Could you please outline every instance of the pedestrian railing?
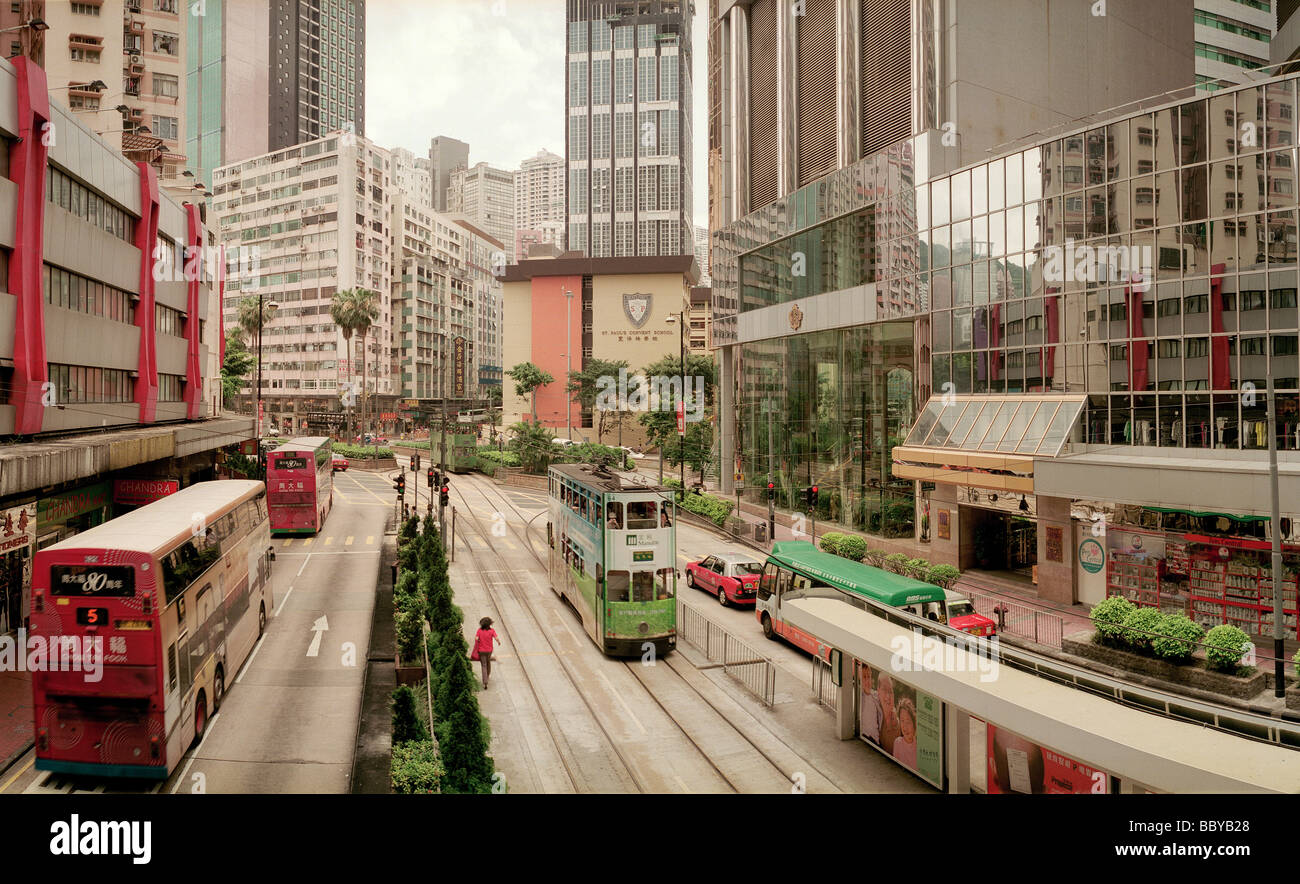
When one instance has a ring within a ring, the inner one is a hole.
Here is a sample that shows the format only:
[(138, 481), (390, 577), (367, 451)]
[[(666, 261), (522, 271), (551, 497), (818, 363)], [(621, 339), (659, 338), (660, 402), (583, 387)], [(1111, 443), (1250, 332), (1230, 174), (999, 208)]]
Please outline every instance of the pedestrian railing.
[(812, 692), (819, 704), (824, 705), (833, 711), (837, 711), (838, 706), (839, 690), (838, 686), (834, 685), (830, 662), (815, 654), (812, 658), (812, 675), (811, 686)]
[(712, 621), (697, 609), (679, 601), (678, 638), (702, 652), (710, 663), (720, 664), (724, 672), (735, 679), (748, 691), (769, 707), (775, 703), (775, 664), (728, 631), (721, 625)]
[(995, 621), (1000, 635), (1011, 635), (1026, 639), (1041, 645), (1061, 650), (1065, 622), (1061, 617), (1003, 597), (986, 595), (972, 591), (964, 584), (958, 591), (970, 597), (977, 613), (984, 615)]

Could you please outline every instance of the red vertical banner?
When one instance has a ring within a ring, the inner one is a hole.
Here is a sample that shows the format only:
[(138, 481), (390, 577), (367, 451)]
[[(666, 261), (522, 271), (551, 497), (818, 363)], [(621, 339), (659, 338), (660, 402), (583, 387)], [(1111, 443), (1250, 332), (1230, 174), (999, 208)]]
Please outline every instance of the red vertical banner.
[(35, 434), (42, 429), (49, 371), (46, 357), (43, 306), (43, 241), (50, 116), (47, 82), (44, 70), (30, 59), (21, 56), (11, 60), (17, 77), (17, 138), (11, 142), (9, 157), (9, 176), (17, 188), (14, 244), (9, 263), (8, 290), (16, 297), (13, 350), (13, 388), (10, 401), (15, 405), (15, 431), (20, 434)]
[(1130, 392), (1146, 391), (1148, 383), (1149, 342), (1144, 339), (1143, 317), (1144, 295), (1147, 284), (1139, 274), (1134, 274), (1126, 288), (1129, 318), (1130, 342), (1128, 351)]
[(202, 373), (200, 363), (200, 296), (202, 281), (203, 229), (197, 205), (187, 203), (185, 207), (187, 219), (187, 241), (183, 264), (187, 295), (187, 317), (185, 329), (187, 343), (185, 400), (188, 420), (199, 419), (203, 402)]
[(158, 242), (159, 212), (160, 201), (157, 173), (154, 167), (145, 162), (138, 162), (141, 202), (141, 216), (136, 225), (135, 244), (141, 253), (139, 300), (136, 311), (136, 323), (141, 332), (135, 392), (135, 400), (139, 406), (139, 423), (152, 423), (156, 415), (158, 388), (156, 351), (154, 266), (156, 262), (155, 252)]
[(1222, 290), (1223, 278), (1226, 266), (1223, 262), (1211, 266), (1210, 288), (1211, 336), (1210, 358), (1211, 363), (1211, 388), (1215, 390), (1229, 389), (1231, 385), (1229, 357), (1229, 339), (1224, 335), (1223, 300)]

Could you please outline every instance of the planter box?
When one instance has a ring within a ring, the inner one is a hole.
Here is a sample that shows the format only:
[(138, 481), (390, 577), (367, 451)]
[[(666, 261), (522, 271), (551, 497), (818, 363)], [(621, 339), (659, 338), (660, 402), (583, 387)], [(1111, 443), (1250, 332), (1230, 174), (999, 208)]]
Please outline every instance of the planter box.
[(1092, 631), (1081, 631), (1062, 638), (1062, 652), (1100, 663), (1134, 674), (1176, 685), (1205, 691), (1242, 700), (1249, 700), (1266, 689), (1267, 679), (1263, 670), (1257, 668), (1252, 675), (1242, 677), (1213, 671), (1205, 668), (1204, 658), (1198, 653), (1189, 664), (1178, 665), (1156, 658), (1148, 657), (1124, 650), (1094, 643)]
[(422, 663), (415, 665), (409, 665), (399, 657), (395, 660), (397, 686), (419, 684), (425, 680), (426, 670)]

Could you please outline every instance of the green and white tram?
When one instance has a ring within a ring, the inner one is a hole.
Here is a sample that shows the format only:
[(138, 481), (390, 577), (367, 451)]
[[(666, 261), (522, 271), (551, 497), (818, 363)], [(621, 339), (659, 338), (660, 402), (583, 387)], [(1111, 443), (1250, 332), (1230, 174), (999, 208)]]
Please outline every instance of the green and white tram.
[(659, 656), (676, 647), (676, 509), (670, 489), (624, 485), (617, 475), (585, 465), (559, 465), (549, 468), (549, 572), (551, 587), (580, 613), (586, 632), (606, 655), (640, 656), (652, 645)]

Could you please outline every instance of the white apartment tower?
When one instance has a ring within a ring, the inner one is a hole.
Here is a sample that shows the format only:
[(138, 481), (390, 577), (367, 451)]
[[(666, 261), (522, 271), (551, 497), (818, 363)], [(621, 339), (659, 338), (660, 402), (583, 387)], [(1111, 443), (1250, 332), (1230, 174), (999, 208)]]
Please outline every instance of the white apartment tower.
[(565, 161), (563, 157), (542, 149), (534, 156), (522, 161), (520, 170), (515, 175), (515, 216), (516, 238), (514, 260), (526, 258), (526, 245), (542, 242), (551, 243), (564, 250), (563, 235), (565, 215)]
[(431, 163), (429, 158), (418, 156), (403, 148), (395, 148), (390, 153), (392, 164), (391, 177), (395, 190), (405, 196), (410, 203), (432, 208)]
[(341, 394), (362, 382), (362, 340), (354, 334), (349, 344), (329, 313), (335, 292), (362, 287), (378, 293), (379, 316), (364, 340), (366, 385), (373, 415), (391, 411), (398, 385), (391, 373), (393, 313), (391, 305), (392, 248), (389, 152), (347, 132), (335, 132), (325, 137), (217, 169), (214, 175), (214, 208), (224, 244), (260, 250), (260, 276), (253, 285), (228, 281), (223, 313), (227, 329), (236, 325), (240, 301), (258, 295), (280, 305), (263, 332), (263, 393), (268, 419), (294, 432), (306, 429), (306, 413), (338, 411)]
[(690, 255), (695, 250), (692, 226), (691, 32), (694, 4), (689, 0), (567, 0), (567, 107), (566, 120), (568, 248), (595, 257)]
[(1195, 66), (1197, 83), (1209, 91), (1216, 91), (1220, 84), (1243, 84), (1259, 76), (1250, 74), (1250, 70), (1270, 64), (1270, 42), (1277, 29), (1277, 16), (1273, 0), (1195, 0), (1194, 7)]

